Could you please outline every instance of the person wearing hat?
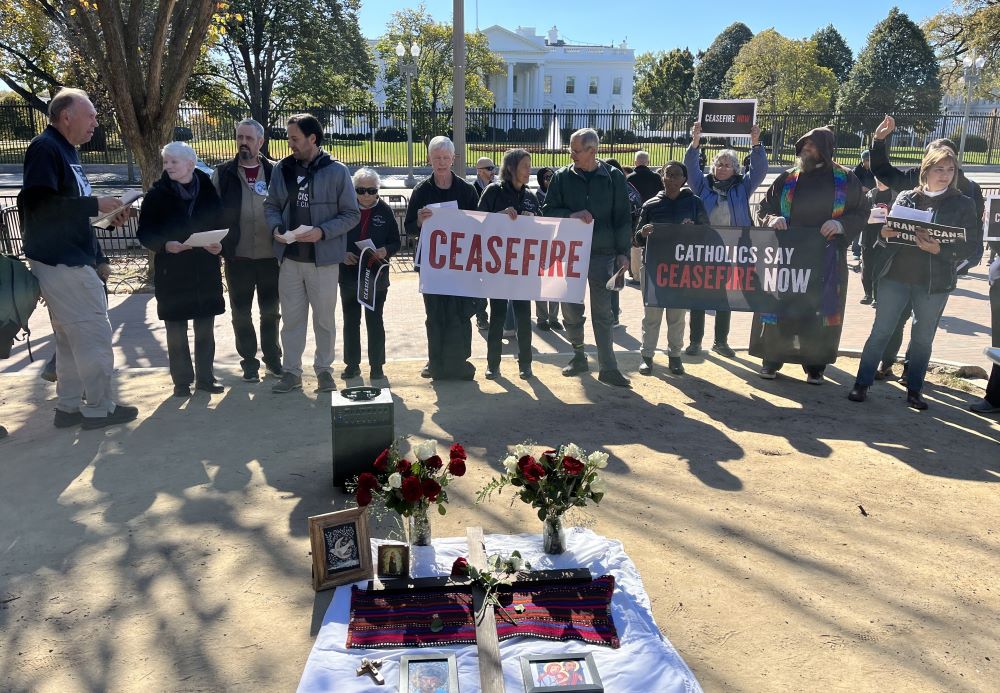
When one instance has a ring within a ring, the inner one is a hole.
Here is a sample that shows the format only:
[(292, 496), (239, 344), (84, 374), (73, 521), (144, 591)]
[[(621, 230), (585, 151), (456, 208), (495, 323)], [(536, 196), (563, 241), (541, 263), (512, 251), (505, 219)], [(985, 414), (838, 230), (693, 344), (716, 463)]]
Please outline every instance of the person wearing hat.
[[(758, 223), (784, 233), (806, 233), (813, 229), (827, 240), (822, 263), (814, 269), (824, 275), (821, 300), (818, 310), (812, 315), (794, 317), (754, 313), (749, 354), (762, 358), (761, 378), (775, 379), (784, 362), (801, 363), (810, 384), (823, 384), (826, 365), (836, 362), (846, 300), (846, 247), (864, 228), (868, 215), (860, 182), (853, 172), (837, 164), (833, 157), (835, 142), (834, 134), (829, 128), (821, 127), (809, 131), (796, 142), (797, 165), (779, 175), (769, 188), (757, 211)], [(835, 273), (823, 272), (827, 267), (836, 269)]]
[(854, 173), (858, 178), (865, 193), (876, 187), (875, 176), (871, 167), (871, 152), (867, 149), (861, 152), (861, 159), (858, 165), (854, 169)]

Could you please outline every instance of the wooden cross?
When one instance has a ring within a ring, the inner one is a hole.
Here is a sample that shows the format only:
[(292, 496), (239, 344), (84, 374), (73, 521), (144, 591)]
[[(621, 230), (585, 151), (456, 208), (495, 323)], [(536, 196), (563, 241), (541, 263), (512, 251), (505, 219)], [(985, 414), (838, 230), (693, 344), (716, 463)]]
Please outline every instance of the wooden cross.
[(356, 674), (358, 676), (369, 674), (378, 685), (384, 685), (385, 680), (379, 670), (383, 663), (382, 659), (372, 660), (364, 657), (361, 662), (361, 666), (357, 669)]

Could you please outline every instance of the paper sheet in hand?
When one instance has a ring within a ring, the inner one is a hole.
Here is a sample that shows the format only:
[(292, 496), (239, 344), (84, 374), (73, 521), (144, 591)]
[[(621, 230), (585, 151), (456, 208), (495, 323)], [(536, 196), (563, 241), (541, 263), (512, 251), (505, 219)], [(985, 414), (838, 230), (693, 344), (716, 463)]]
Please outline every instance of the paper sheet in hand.
[(885, 206), (875, 206), (870, 210), (870, 214), (867, 223), (870, 224), (884, 224), (886, 220), (888, 211)]
[(219, 243), (223, 240), (228, 233), (228, 229), (217, 229), (215, 230), (193, 233), (183, 244), (193, 247), (204, 247), (212, 244)]
[(373, 252), (377, 250), (373, 242), (369, 239), (365, 239), (354, 242), (359, 250), (363, 251), (366, 249), (373, 251)]
[(458, 202), (454, 200), (449, 201), (438, 203), (432, 203), (425, 206), (431, 208), (442, 208), (440, 209), (449, 208), (458, 209)]
[(913, 208), (893, 204), (888, 215), (897, 219), (903, 219), (915, 221), (931, 222), (933, 218), (933, 211), (929, 210), (920, 210)]
[(104, 229), (111, 228), (113, 219), (124, 210), (132, 206), (133, 203), (145, 195), (141, 190), (133, 190), (127, 192), (121, 196), (122, 206), (119, 207), (108, 213), (92, 219), (92, 226)]
[(280, 238), (284, 239), (286, 244), (290, 244), (295, 242), (298, 240), (297, 236), (305, 233), (311, 230), (312, 226), (303, 224), (295, 229), (287, 231), (283, 234), (279, 234)]

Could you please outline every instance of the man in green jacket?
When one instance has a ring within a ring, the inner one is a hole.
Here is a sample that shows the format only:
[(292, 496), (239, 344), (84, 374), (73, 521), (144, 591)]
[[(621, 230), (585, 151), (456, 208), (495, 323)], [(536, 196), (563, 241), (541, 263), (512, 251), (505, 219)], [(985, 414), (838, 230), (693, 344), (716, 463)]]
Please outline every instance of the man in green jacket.
[[(596, 156), (600, 140), (596, 131), (588, 128), (575, 131), (570, 139), (571, 165), (556, 172), (552, 178), (542, 209), (543, 216), (578, 219), (593, 226), (593, 231), (588, 279), (594, 336), (598, 351), (599, 380), (610, 385), (630, 388), (630, 381), (619, 372), (613, 349), (612, 336), (613, 321), (612, 308), (613, 292), (606, 288), (607, 281), (621, 267), (628, 268), (631, 234), (631, 213), (624, 175), (618, 170), (599, 161)], [(583, 304), (563, 303), (562, 307), (567, 336), (574, 350), (574, 357), (562, 371), (567, 377), (589, 371), (584, 345), (585, 308)]]

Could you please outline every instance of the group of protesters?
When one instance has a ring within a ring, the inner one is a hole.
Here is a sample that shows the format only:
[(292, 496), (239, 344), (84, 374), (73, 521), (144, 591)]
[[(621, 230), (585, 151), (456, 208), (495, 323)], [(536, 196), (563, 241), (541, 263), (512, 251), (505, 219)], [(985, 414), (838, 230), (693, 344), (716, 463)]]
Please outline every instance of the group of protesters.
[[(580, 129), (569, 138), (570, 166), (537, 170), (538, 192), (530, 190), (531, 153), (515, 148), (504, 154), (497, 181), (492, 160), (479, 159), (475, 186), (453, 172), (456, 148), (446, 136), (433, 137), (427, 147), (432, 173), (412, 190), (402, 226), (414, 238), (438, 208), (577, 219), (592, 228), (587, 286), (600, 381), (619, 388), (631, 385), (619, 368), (612, 344), (620, 297), (608, 281), (625, 271), (643, 283), (643, 254), (651, 234), (669, 233), (672, 224), (705, 224), (717, 227), (767, 226), (779, 233), (820, 233), (825, 240), (826, 283), (819, 309), (809, 316), (754, 313), (749, 353), (762, 359), (760, 377), (774, 380), (785, 363), (801, 363), (808, 383), (822, 385), (826, 366), (836, 360), (847, 295), (833, 279), (847, 273), (847, 247), (860, 239), (866, 302), (875, 306), (875, 319), (849, 399), (863, 402), (874, 379), (889, 378), (904, 324), (913, 315), (905, 365), (907, 404), (919, 410), (928, 407), (921, 394), (935, 331), (959, 272), (979, 263), (982, 256), (982, 192), (960, 172), (955, 145), (947, 139), (930, 143), (919, 167), (903, 173), (890, 165), (884, 142), (895, 126), (889, 116), (875, 131), (872, 151), (856, 173), (834, 161), (835, 135), (829, 128), (814, 128), (796, 142), (797, 165), (777, 176), (754, 213), (749, 198), (767, 175), (768, 161), (757, 126), (750, 131), (751, 149), (742, 171), (736, 150), (720, 150), (703, 174), (700, 126), (695, 124), (684, 161), (668, 161), (655, 173), (646, 152), (638, 152), (631, 172), (598, 156), (600, 141), (596, 130)], [(218, 394), (225, 388), (214, 376), (214, 318), (225, 312), (222, 275), (225, 270), (232, 323), (244, 381), (259, 382), (262, 370), (275, 378), (272, 393), (302, 389), (302, 361), (310, 312), (313, 324), (315, 392), (333, 392), (337, 298), (342, 302), (344, 380), (361, 377), (361, 314), (365, 314), (370, 380), (385, 378), (384, 312), (390, 273), (379, 271), (374, 305), (363, 307), (358, 300), (358, 263), (383, 264), (401, 249), (400, 232), (392, 210), (380, 196), (379, 173), (366, 167), (353, 173), (323, 150), (323, 126), (313, 115), (299, 114), (287, 120), (289, 156), (275, 163), (262, 156), (263, 125), (249, 118), (236, 127), (237, 156), (208, 175), (196, 168), (197, 154), (187, 143), (171, 142), (162, 149), (163, 173), (145, 196), (136, 235), (152, 252), (158, 317), (164, 322), (174, 396), (190, 397), (192, 388)], [(139, 412), (112, 399), (113, 354), (104, 287), (110, 268), (94, 236), (89, 218), (121, 209), (119, 198), (93, 196), (75, 149), (93, 136), (97, 113), (84, 91), (64, 88), (49, 104), (50, 126), (28, 146), (19, 204), (24, 220), (24, 248), (48, 308), (56, 341), (56, 426), (94, 428), (133, 420)], [(472, 320), (487, 333), (486, 379), (499, 378), (503, 335), (517, 336), (519, 377), (532, 379), (531, 302), (492, 297), (487, 307), (481, 298), (424, 293), (428, 360), (420, 375), (437, 380), (476, 378), (471, 356)], [(705, 311), (645, 306), (639, 374), (650, 376), (664, 312), (666, 316), (668, 368), (683, 375), (682, 355), (699, 355), (705, 328)], [(931, 221), (965, 229), (966, 240), (943, 244), (918, 229), (914, 246), (886, 242), (896, 233), (888, 226), (867, 223), (873, 206), (894, 204), (930, 212)], [(564, 329), (573, 356), (561, 373), (572, 377), (590, 370), (584, 342), (585, 304), (538, 301), (535, 320), (539, 330)], [(716, 311), (713, 350), (724, 358), (736, 355), (729, 344), (730, 312)], [(980, 413), (1000, 412), (1000, 374), (995, 366), (985, 399), (970, 407)], [(196, 233), (226, 228), (224, 239), (194, 243)], [(260, 314), (259, 339), (251, 315), (255, 295)], [(998, 286), (991, 287), (996, 341)], [(194, 359), (187, 333), (193, 322)], [(684, 346), (685, 321), (689, 321), (689, 342)], [(113, 221), (126, 221), (127, 207)]]

